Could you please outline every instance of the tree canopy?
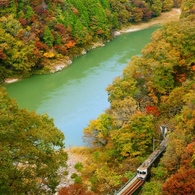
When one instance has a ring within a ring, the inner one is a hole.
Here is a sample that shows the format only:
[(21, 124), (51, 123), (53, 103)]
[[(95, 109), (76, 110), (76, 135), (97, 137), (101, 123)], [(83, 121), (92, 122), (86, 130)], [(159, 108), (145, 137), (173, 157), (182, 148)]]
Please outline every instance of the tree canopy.
[[(17, 1), (11, 0), (0, 1), (0, 61), (1, 65), (0, 70), (0, 82), (3, 82), (6, 78), (15, 76), (20, 77), (26, 77), (36, 73), (42, 73), (47, 72), (52, 68), (52, 64), (59, 60), (68, 58), (71, 59), (81, 54), (81, 53), (85, 48), (86, 51), (93, 47), (93, 44), (100, 41), (101, 43), (114, 38), (114, 31), (128, 25), (139, 22), (148, 20), (161, 14), (161, 12), (170, 10), (175, 4), (170, 0), (133, 0), (129, 1), (125, 0), (121, 1), (113, 0), (95, 0), (91, 1), (85, 0), (57, 0), (53, 1), (49, 0), (45, 1), (31, 0), (19, 0)], [(180, 4), (175, 2), (176, 5)]]
[(60, 166), (66, 166), (67, 155), (64, 151), (64, 134), (54, 126), (53, 120), (46, 115), (39, 115), (34, 112), (30, 112), (24, 109), (19, 109), (15, 101), (9, 98), (4, 88), (0, 88), (0, 160), (0, 167), (1, 171), (0, 176), (0, 194), (39, 194), (43, 193), (52, 194), (55, 190), (55, 188), (58, 184), (58, 177), (56, 172)]

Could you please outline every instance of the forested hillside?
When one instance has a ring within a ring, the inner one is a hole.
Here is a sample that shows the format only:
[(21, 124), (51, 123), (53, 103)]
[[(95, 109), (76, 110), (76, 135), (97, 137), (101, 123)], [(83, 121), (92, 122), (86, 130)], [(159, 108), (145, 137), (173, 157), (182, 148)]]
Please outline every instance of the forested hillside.
[(52, 69), (52, 65), (60, 62), (62, 63), (79, 55), (84, 51), (91, 49), (96, 42), (104, 42), (113, 38), (115, 30), (130, 24), (148, 20), (161, 14), (161, 12), (168, 11), (174, 6), (180, 6), (180, 0), (152, 0), (119, 0), (57, 0), (53, 1), (49, 0), (0, 0), (0, 82), (4, 82), (5, 78), (14, 77), (27, 77), (35, 73), (39, 73), (48, 72)]

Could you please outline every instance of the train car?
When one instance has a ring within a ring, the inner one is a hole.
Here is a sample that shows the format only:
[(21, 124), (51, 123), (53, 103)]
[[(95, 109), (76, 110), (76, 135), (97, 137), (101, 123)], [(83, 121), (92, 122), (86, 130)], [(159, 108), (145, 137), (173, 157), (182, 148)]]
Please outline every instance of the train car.
[(147, 159), (138, 167), (137, 172), (137, 178), (141, 180), (147, 180), (145, 179), (149, 176), (150, 170), (153, 164), (160, 156), (165, 150), (167, 146), (167, 141), (165, 140), (164, 139), (161, 143)]

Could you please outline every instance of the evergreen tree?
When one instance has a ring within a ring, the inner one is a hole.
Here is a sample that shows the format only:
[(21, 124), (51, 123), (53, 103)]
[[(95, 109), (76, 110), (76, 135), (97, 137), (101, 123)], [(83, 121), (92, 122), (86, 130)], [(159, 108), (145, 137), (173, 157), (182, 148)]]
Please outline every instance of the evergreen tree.
[(54, 42), (54, 37), (50, 30), (48, 26), (46, 26), (44, 33), (44, 34), (43, 38), (45, 43), (50, 47), (52, 47)]
[(35, 14), (31, 6), (27, 5), (26, 8), (26, 15), (25, 15), (28, 20), (32, 19), (31, 18), (31, 16), (33, 16)]

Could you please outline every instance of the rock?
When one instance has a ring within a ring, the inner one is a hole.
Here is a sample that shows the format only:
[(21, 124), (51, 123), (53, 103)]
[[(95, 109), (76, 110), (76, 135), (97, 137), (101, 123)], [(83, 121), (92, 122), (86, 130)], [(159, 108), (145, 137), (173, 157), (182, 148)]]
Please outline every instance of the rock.
[(11, 78), (13, 79), (7, 79), (6, 78), (5, 83), (12, 83), (18, 81), (20, 79), (15, 78)]
[(57, 64), (56, 64), (50, 72), (53, 73), (60, 71), (72, 63), (72, 61), (70, 60), (66, 61), (65, 63)]

